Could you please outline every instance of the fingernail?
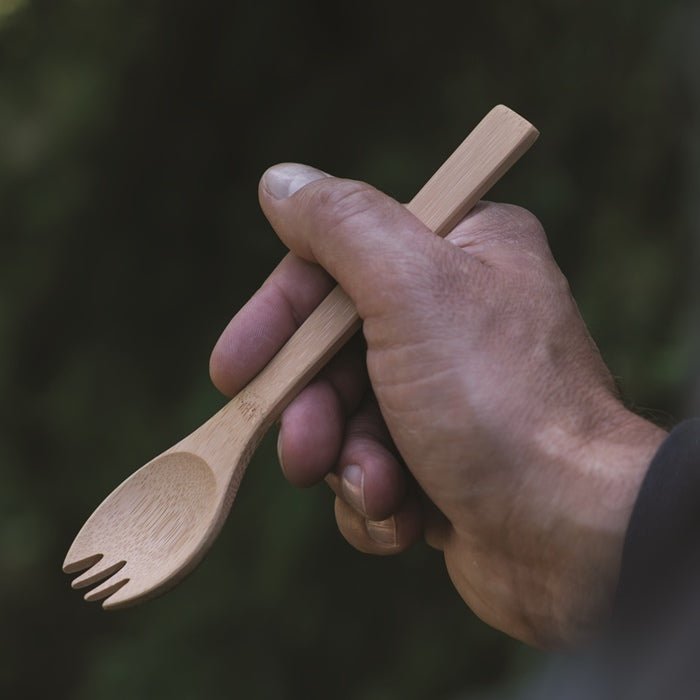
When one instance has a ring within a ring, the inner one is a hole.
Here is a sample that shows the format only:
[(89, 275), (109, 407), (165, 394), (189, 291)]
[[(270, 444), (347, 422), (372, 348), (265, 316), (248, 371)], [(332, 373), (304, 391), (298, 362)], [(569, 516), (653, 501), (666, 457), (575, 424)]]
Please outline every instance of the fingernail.
[(326, 483), (336, 496), (340, 496), (342, 492), (341, 482), (338, 476), (334, 472), (329, 472), (324, 478), (325, 483)]
[(320, 179), (330, 177), (327, 173), (306, 165), (291, 163), (283, 163), (270, 168), (263, 174), (263, 185), (274, 199), (283, 199), (292, 195), (306, 185)]
[(282, 469), (284, 474), (284, 463), (282, 457), (282, 451), (281, 447), (282, 443), (282, 435), (281, 430), (278, 433), (277, 441), (276, 445), (278, 460)]
[(342, 491), (344, 500), (356, 510), (362, 513), (366, 513), (364, 493), (364, 473), (362, 469), (359, 465), (352, 464), (347, 466), (343, 469), (342, 476)]
[(397, 532), (395, 519), (393, 515), (392, 517), (381, 521), (375, 521), (367, 520), (365, 524), (368, 534), (373, 540), (379, 544), (387, 546), (396, 546), (397, 542)]

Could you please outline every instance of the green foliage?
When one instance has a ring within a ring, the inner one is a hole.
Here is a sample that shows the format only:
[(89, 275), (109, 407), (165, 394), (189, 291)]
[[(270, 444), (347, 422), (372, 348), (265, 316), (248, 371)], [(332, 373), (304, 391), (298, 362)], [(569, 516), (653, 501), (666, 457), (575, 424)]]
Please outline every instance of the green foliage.
[(149, 0), (136, 4), (74, 0), (7, 0), (0, 4), (0, 596), (3, 623), (0, 681), (3, 697), (138, 698), (448, 698), (518, 681), (539, 657), (475, 620), (451, 588), (438, 555), (424, 547), (394, 560), (369, 559), (350, 550), (333, 528), (330, 497), (322, 488), (296, 493), (282, 480), (270, 442), (255, 456), (224, 534), (199, 570), (171, 594), (130, 612), (107, 614), (82, 602), (59, 571), (65, 549), (90, 510), (127, 474), (201, 422), (223, 402), (207, 379), (208, 353), (223, 326), (284, 253), (256, 208), (256, 179), (269, 164), (285, 160), (308, 162), (336, 174), (365, 179), (406, 200), (492, 105), (504, 101), (541, 128), (542, 140), (491, 196), (525, 205), (541, 217), (587, 321), (627, 396), (667, 422), (682, 415), (692, 355), (690, 204), (688, 138), (692, 115), (682, 3), (557, 1), (468, 4), (368, 3), (366, 7), (327, 2), (201, 3)]

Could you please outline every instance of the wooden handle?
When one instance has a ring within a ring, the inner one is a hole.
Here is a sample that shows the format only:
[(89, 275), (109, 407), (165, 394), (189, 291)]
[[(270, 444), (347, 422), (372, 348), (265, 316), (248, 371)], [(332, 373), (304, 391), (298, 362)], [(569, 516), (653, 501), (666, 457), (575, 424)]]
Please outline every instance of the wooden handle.
[[(440, 236), (446, 235), (502, 176), (528, 149), (540, 134), (532, 125), (507, 107), (500, 105), (491, 110), (406, 207), (427, 226)], [(352, 302), (341, 288), (336, 286), (270, 362), (239, 395), (246, 405), (255, 406), (257, 415), (264, 416), (268, 425), (276, 420), (284, 408), (360, 327), (361, 321)]]

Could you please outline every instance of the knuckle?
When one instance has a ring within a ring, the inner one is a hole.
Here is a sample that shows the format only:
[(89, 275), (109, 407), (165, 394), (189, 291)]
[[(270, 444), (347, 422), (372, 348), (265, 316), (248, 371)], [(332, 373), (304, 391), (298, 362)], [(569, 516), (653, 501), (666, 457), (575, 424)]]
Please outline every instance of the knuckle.
[(569, 280), (559, 268), (555, 265), (550, 277), (550, 282), (555, 294), (562, 299), (573, 300), (573, 295)]
[(540, 221), (531, 211), (517, 205), (488, 203), (481, 212), (485, 218), (484, 226), (503, 241), (538, 247), (547, 246), (546, 234)]
[(510, 231), (520, 237), (538, 242), (546, 242), (546, 235), (543, 226), (537, 217), (530, 211), (520, 206), (507, 204), (503, 205), (507, 219), (506, 224)]
[(382, 198), (376, 190), (366, 183), (347, 180), (324, 181), (311, 195), (312, 201), (308, 203), (312, 214), (325, 232), (336, 230), (347, 227), (357, 221), (365, 218), (382, 207)]

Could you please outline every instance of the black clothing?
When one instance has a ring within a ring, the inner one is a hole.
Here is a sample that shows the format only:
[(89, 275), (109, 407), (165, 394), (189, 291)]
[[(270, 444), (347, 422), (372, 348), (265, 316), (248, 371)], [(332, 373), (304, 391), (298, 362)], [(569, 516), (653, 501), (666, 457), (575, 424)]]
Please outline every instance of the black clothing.
[(639, 623), (641, 609), (654, 610), (673, 593), (680, 594), (690, 586), (700, 598), (700, 419), (696, 418), (682, 423), (673, 430), (658, 450), (649, 468), (639, 493), (630, 521), (623, 552), (622, 564), (615, 610), (615, 623), (619, 626), (631, 627)]
[(700, 419), (692, 419), (678, 425), (659, 448), (648, 470), (633, 510), (624, 546), (621, 571), (612, 622), (606, 634), (590, 648), (556, 660), (527, 691), (519, 696), (523, 700), (700, 700)]

